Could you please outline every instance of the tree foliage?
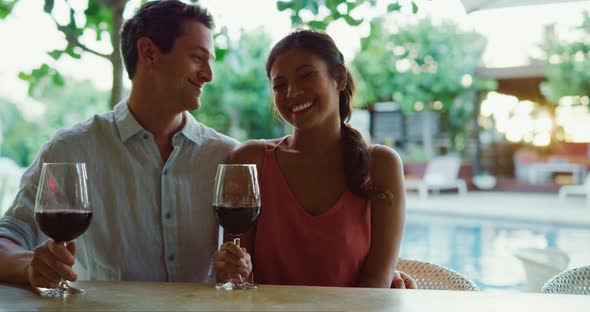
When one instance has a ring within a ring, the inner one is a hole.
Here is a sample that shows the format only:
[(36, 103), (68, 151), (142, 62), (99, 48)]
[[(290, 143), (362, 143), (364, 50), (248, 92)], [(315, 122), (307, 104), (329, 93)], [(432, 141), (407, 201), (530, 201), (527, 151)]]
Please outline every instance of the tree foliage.
[(215, 64), (213, 81), (206, 86), (202, 96), (202, 107), (194, 114), (200, 121), (222, 132), (241, 140), (247, 139), (275, 137), (281, 133), (280, 121), (273, 117), (269, 83), (266, 78), (265, 69), (265, 64), (271, 43), (271, 39), (263, 30), (259, 29), (251, 32), (242, 32), (238, 40), (234, 43), (230, 43), (224, 61)]
[[(339, 20), (344, 20), (348, 25), (357, 26), (361, 24), (365, 19), (357, 16), (358, 8), (364, 6), (375, 7), (378, 0), (277, 0), (277, 9), (280, 11), (286, 11), (290, 12), (291, 25), (296, 26), (306, 24), (312, 28), (325, 30), (330, 23)], [(387, 12), (399, 11), (402, 7), (402, 1), (398, 0), (390, 0), (386, 8)], [(413, 13), (418, 12), (418, 6), (414, 0), (410, 2)], [(311, 18), (303, 18), (307, 12)]]
[[(559, 99), (565, 96), (590, 96), (590, 13), (587, 11), (583, 13), (583, 19), (582, 24), (577, 27), (580, 34), (577, 40), (570, 42), (566, 42), (559, 37), (553, 24), (545, 28), (543, 48), (546, 55), (545, 67), (546, 81), (541, 84), (541, 91), (548, 100), (556, 104), (559, 102)], [(588, 102), (580, 104), (590, 105)]]
[(45, 110), (42, 116), (35, 118), (29, 118), (24, 114), (22, 106), (10, 100), (0, 98), (0, 156), (12, 158), (21, 166), (28, 166), (36, 156), (41, 148), (59, 129), (68, 127), (87, 119), (94, 115), (105, 111), (105, 104), (108, 98), (108, 92), (97, 90), (91, 81), (77, 81), (66, 77), (69, 87), (64, 89), (51, 83), (44, 84), (38, 88), (33, 100), (39, 105), (43, 105)]
[(494, 89), (496, 85), (495, 81), (478, 78), (475, 73), (486, 45), (485, 38), (474, 32), (463, 31), (451, 22), (443, 22), (437, 26), (429, 19), (422, 19), (415, 24), (403, 25), (388, 22), (386, 18), (372, 20), (370, 34), (362, 40), (362, 51), (355, 56), (353, 63), (359, 83), (358, 106), (370, 106), (377, 102), (387, 102), (392, 101), (401, 104), (402, 110), (406, 115), (416, 111), (431, 110), (438, 112), (453, 144), (456, 136), (464, 131), (466, 123), (473, 118), (474, 109), (473, 100), (474, 92)]

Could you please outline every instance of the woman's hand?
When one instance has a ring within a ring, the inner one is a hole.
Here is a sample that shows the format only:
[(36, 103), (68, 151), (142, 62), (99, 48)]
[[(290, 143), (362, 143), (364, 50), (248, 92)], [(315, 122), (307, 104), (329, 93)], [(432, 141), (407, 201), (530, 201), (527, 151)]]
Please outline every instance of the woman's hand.
[(394, 273), (392, 282), (392, 286), (393, 288), (404, 289), (418, 289), (418, 287), (415, 280), (405, 272), (399, 271), (396, 270)]
[(240, 280), (240, 276), (244, 279), (250, 275), (252, 268), (251, 258), (250, 254), (246, 252), (245, 248), (241, 248), (232, 242), (226, 242), (221, 247), (214, 255), (214, 262), (213, 266), (215, 271), (215, 275), (217, 282), (224, 282)]

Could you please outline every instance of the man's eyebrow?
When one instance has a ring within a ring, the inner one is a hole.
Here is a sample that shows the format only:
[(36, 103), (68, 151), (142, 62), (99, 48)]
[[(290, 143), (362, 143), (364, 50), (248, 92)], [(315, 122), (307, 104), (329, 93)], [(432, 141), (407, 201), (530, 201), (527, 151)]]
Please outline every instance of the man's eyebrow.
[(196, 46), (194, 46), (190, 49), (193, 50), (200, 51), (208, 55), (214, 60), (216, 59), (214, 52), (212, 55), (209, 51), (209, 50), (202, 46), (198, 45)]

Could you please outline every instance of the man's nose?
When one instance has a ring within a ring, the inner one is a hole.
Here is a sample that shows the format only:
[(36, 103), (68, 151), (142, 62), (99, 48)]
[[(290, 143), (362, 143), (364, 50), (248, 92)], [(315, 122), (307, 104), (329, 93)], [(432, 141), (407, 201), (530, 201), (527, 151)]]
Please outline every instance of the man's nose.
[(199, 76), (204, 82), (208, 82), (212, 81), (213, 77), (213, 74), (211, 66), (209, 63), (206, 63), (206, 64), (199, 74)]

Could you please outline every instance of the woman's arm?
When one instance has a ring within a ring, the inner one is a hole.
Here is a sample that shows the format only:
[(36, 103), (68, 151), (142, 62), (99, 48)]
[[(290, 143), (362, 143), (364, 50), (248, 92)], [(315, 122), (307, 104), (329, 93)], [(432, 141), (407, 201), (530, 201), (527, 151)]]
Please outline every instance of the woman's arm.
[(361, 274), (360, 287), (376, 287), (389, 288), (392, 282), (396, 263), (398, 259), (405, 222), (405, 191), (402, 161), (396, 152), (386, 146), (376, 145), (372, 149), (371, 177), (373, 184), (373, 191), (370, 196), (372, 206), (371, 227), (371, 244), (368, 256)]
[[(231, 152), (228, 158), (228, 164), (255, 164), (257, 168), (258, 179), (260, 184), (261, 171), (264, 161), (264, 154), (265, 146), (264, 141), (256, 140), (248, 141), (241, 144)], [(252, 253), (254, 247), (255, 227), (252, 228), (252, 229), (240, 237), (241, 242), (241, 247), (245, 248), (248, 252)], [(224, 232), (224, 242), (230, 241), (234, 238)]]
[[(252, 268), (251, 259), (250, 255), (253, 254), (256, 228), (255, 226), (240, 237), (240, 246), (245, 250), (240, 250), (236, 245), (232, 243), (233, 237), (224, 231), (224, 243), (219, 250), (214, 256), (214, 268), (216, 272), (216, 278), (218, 282), (224, 282), (231, 279), (237, 278), (238, 273), (244, 277), (248, 276)], [(257, 172), (260, 180), (261, 172), (264, 159), (264, 154), (265, 146), (263, 141), (248, 141), (241, 144), (229, 154), (227, 163), (232, 164), (255, 164), (257, 167)]]

